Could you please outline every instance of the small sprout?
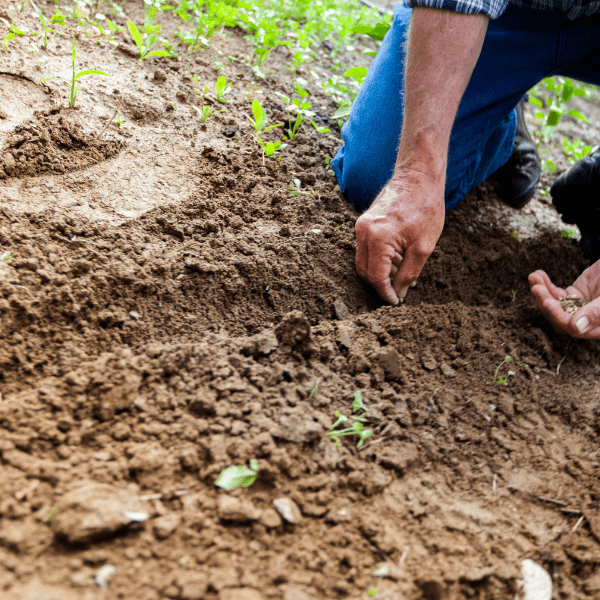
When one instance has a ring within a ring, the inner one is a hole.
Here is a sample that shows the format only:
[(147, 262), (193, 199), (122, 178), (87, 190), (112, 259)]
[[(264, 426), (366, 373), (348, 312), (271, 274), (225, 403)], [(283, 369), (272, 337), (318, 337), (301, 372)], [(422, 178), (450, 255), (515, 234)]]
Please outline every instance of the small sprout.
[[(353, 407), (353, 412), (364, 411), (362, 414), (348, 417), (339, 411), (335, 413), (336, 420), (329, 429), (328, 434), (329, 439), (331, 439), (337, 447), (341, 444), (340, 437), (350, 435), (357, 435), (359, 438), (356, 448), (360, 449), (368, 438), (372, 436), (373, 432), (371, 429), (365, 429), (363, 424), (369, 422), (364, 416), (368, 410), (363, 401), (360, 391), (356, 391), (354, 396)], [(335, 428), (346, 422), (350, 418), (355, 421), (352, 426), (339, 430)]]
[(156, 40), (156, 36), (153, 32), (147, 35), (143, 41), (142, 35), (133, 22), (128, 19), (127, 24), (131, 37), (136, 44), (140, 53), (140, 60), (151, 57), (158, 56), (166, 57), (170, 56), (169, 52), (162, 50), (150, 51)]
[(368, 592), (368, 593), (370, 597), (374, 597), (377, 593), (377, 589), (375, 588), (370, 588)]
[(10, 263), (11, 261), (12, 263), (12, 255), (10, 251), (7, 251), (1, 254), (0, 255), (0, 260), (2, 260)]
[[(85, 70), (76, 74), (76, 52), (75, 35), (73, 35), (72, 50), (72, 78), (70, 84), (70, 91), (68, 97), (69, 107), (74, 108), (77, 95), (80, 87), (77, 83), (77, 81), (80, 77), (90, 75), (101, 75), (108, 76), (108, 74), (98, 70)], [(55, 78), (51, 77), (43, 80), (44, 82)]]
[(519, 237), (519, 232), (517, 231), (515, 231), (511, 234), (513, 238), (520, 242), (522, 241)]
[(572, 230), (561, 229), (561, 238), (566, 238), (573, 239), (575, 235), (575, 232)]
[(227, 83), (226, 76), (219, 76), (215, 85), (215, 89), (217, 93), (217, 100), (222, 103), (226, 103), (225, 96), (229, 91), (232, 85), (231, 83)]
[[(507, 380), (503, 376), (498, 376), (498, 372), (501, 367), (506, 363), (513, 359), (508, 355), (506, 355), (503, 361), (497, 366), (494, 376), (494, 380), (497, 385), (507, 386), (508, 384)], [(515, 373), (509, 370), (509, 374), (513, 374)]]
[(209, 105), (205, 105), (200, 108), (197, 107), (192, 105), (192, 108), (197, 111), (200, 116), (200, 121), (203, 123), (207, 122), (210, 117), (211, 113), (212, 113), (213, 107)]
[(318, 390), (319, 380), (317, 380), (314, 387), (311, 391), (309, 397), (310, 398), (311, 398), (316, 394)]
[(234, 490), (240, 487), (248, 487), (254, 483), (258, 475), (258, 461), (255, 459), (251, 459), (249, 463), (250, 464), (250, 468), (243, 465), (236, 465), (228, 467), (221, 472), (215, 482), (215, 485), (229, 491)]

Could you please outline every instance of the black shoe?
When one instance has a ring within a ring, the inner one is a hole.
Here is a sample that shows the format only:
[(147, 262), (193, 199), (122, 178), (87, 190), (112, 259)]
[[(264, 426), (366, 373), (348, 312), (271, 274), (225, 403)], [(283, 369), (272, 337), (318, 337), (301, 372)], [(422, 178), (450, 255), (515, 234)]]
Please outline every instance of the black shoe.
[(579, 160), (556, 179), (550, 190), (554, 206), (561, 215), (564, 222), (578, 225), (582, 235), (580, 246), (586, 257), (593, 261), (600, 260), (600, 145), (592, 149), (589, 155)]
[(524, 102), (529, 99), (525, 94), (516, 106), (517, 120), (517, 125), (512, 155), (505, 165), (488, 177), (488, 181), (493, 185), (494, 191), (503, 202), (516, 209), (522, 208), (534, 197), (541, 175), (541, 161), (536, 146), (527, 129), (524, 117)]

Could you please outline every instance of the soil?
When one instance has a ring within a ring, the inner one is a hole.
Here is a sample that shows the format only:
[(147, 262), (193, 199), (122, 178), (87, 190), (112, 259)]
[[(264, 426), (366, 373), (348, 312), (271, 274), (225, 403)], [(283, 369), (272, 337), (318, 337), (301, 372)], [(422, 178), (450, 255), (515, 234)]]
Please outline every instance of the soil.
[[(292, 88), (285, 52), (273, 53), (265, 81), (256, 81), (245, 61), (250, 49), (240, 30), (227, 30), (205, 51), (176, 59), (137, 60), (123, 35), (118, 47), (80, 35), (77, 41), (78, 66), (112, 74), (84, 79), (75, 110), (66, 107), (66, 84), (41, 79), (70, 73), (71, 47), (69, 37), (53, 39), (47, 52), (36, 50), (36, 38), (16, 37), (2, 57), (1, 94), (0, 253), (11, 252), (0, 263), (0, 586), (2, 599), (266, 600), (367, 599), (372, 588), (380, 600), (516, 598), (522, 559), (531, 558), (552, 575), (555, 600), (600, 597), (600, 348), (597, 343), (566, 338), (554, 332), (535, 308), (526, 276), (542, 267), (558, 285), (568, 286), (587, 265), (574, 239), (560, 237), (561, 221), (540, 195), (521, 217), (520, 235), (514, 236), (516, 212), (503, 206), (484, 182), (448, 215), (442, 238), (404, 305), (386, 307), (354, 272), (356, 211), (344, 201), (325, 162), (341, 144), (335, 123), (326, 135), (306, 126), (281, 154), (264, 160), (247, 124), (253, 85), (272, 122), (286, 122), (281, 96)], [(193, 76), (214, 83), (218, 60), (234, 87), (224, 107), (202, 127), (194, 110)], [(345, 436), (338, 447), (326, 435), (338, 411), (350, 416), (355, 391), (361, 392), (373, 434), (359, 451), (354, 436)], [(223, 468), (258, 459), (258, 478), (251, 486), (228, 492), (213, 485)], [(325, 123), (336, 107), (312, 81), (310, 101)], [(1, 13), (35, 31), (35, 18), (0, 0)], [(123, 128), (110, 127), (97, 139), (121, 95)], [(322, 77), (332, 60), (324, 46), (314, 72)], [(140, 8), (126, 4), (126, 14), (141, 22)], [(55, 6), (41, 6), (50, 17)], [(301, 192), (289, 190), (295, 179)]]

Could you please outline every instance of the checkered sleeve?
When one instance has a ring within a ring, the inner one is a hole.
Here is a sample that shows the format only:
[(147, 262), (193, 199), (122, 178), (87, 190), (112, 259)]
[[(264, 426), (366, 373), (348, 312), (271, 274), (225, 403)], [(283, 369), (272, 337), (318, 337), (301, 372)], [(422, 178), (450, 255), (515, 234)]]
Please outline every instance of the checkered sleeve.
[(466, 14), (484, 14), (488, 16), (492, 19), (498, 18), (505, 10), (508, 4), (508, 0), (404, 0), (404, 4), (410, 8), (417, 6), (422, 6), (450, 10)]

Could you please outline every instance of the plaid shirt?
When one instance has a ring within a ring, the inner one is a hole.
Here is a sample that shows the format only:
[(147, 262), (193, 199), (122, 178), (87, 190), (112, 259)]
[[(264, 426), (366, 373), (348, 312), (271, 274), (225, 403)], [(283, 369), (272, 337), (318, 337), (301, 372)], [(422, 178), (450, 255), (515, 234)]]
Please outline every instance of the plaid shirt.
[[(404, 0), (404, 4), (408, 7), (423, 6), (445, 9), (467, 14), (486, 14), (492, 19), (498, 18), (506, 10), (509, 0)], [(568, 19), (572, 21), (576, 18), (588, 16), (600, 12), (600, 0), (510, 0), (510, 4), (534, 9), (549, 10), (556, 9), (564, 11)]]

